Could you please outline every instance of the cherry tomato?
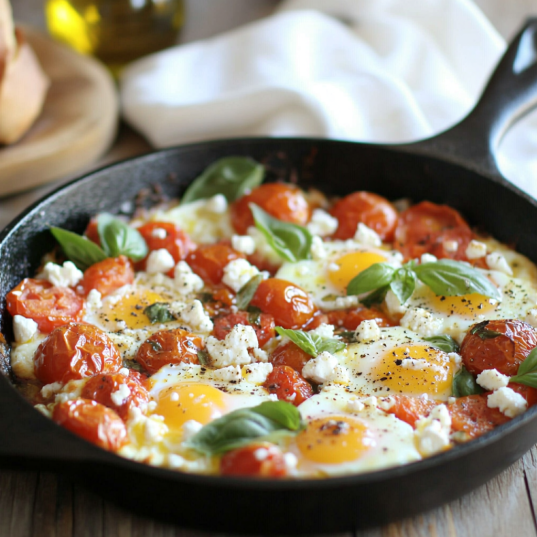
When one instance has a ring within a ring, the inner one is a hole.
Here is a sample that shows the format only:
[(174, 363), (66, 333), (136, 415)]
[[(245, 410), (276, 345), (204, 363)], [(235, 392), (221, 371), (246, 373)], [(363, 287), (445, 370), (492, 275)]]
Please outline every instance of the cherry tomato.
[(186, 261), (194, 272), (200, 276), (204, 281), (215, 285), (220, 283), (224, 274), (224, 268), (230, 261), (240, 258), (244, 258), (244, 255), (232, 249), (229, 245), (222, 243), (208, 245), (202, 245), (192, 252), (190, 252), (186, 258)]
[(509, 383), (508, 387), (512, 389), (516, 392), (523, 396), (527, 400), (528, 408), (537, 404), (537, 389), (535, 388), (520, 384), (514, 383)]
[(330, 212), (338, 221), (338, 227), (333, 238), (344, 240), (353, 238), (356, 232), (359, 223), (362, 223), (375, 231), (383, 241), (392, 241), (398, 218), (397, 212), (391, 203), (387, 200), (379, 195), (368, 192), (361, 191), (352, 193), (335, 203)]
[(428, 399), (423, 399), (419, 397), (414, 397), (402, 395), (392, 396), (395, 401), (391, 408), (386, 412), (394, 414), (398, 418), (415, 428), (415, 423), (420, 419), (427, 416), (438, 403)]
[(297, 406), (313, 395), (312, 387), (299, 373), (289, 366), (283, 365), (274, 367), (271, 373), (267, 376), (264, 386), (272, 394), (276, 394), (279, 400), (287, 401)]
[(218, 340), (223, 340), (226, 336), (232, 330), (235, 325), (244, 325), (253, 327), (257, 336), (259, 347), (263, 347), (267, 342), (275, 336), (275, 326), (274, 319), (271, 315), (263, 313), (257, 316), (244, 311), (238, 311), (240, 312), (223, 315), (218, 317), (214, 320), (214, 327), (213, 334)]
[(65, 382), (75, 379), (80, 379), (100, 374), (113, 373), (117, 372), (122, 366), (122, 361), (120, 353), (105, 332), (92, 325), (84, 324), (70, 323), (54, 329), (44, 341), (39, 345), (34, 358), (35, 373), (37, 378), (45, 384), (56, 382)]
[(240, 198), (231, 204), (230, 208), (232, 225), (237, 232), (242, 235), (246, 234), (248, 227), (253, 226), (254, 222), (253, 216), (249, 207), (249, 203), (255, 203), (264, 210), (275, 218), (284, 221), (304, 225), (310, 220), (311, 214), (311, 209), (302, 191), (297, 187), (280, 183), (266, 183), (254, 189), (251, 193)]
[(231, 476), (266, 477), (284, 477), (288, 473), (283, 454), (277, 446), (265, 442), (263, 443), (258, 443), (235, 449), (224, 454), (220, 461), (220, 474)]
[(93, 288), (99, 291), (103, 297), (111, 293), (117, 289), (134, 281), (134, 272), (131, 261), (124, 255), (116, 258), (108, 258), (91, 266), (84, 272), (84, 276), (80, 284), (82, 287), (86, 297)]
[(452, 431), (457, 432), (465, 432), (472, 438), (479, 436), (510, 420), (510, 418), (507, 417), (496, 408), (489, 408), (487, 405), (487, 394), (478, 394), (458, 398), (455, 402), (447, 405), (450, 414), (452, 419)]
[[(395, 241), (394, 246), (408, 259), (417, 258), (426, 253), (432, 254), (439, 258), (451, 258), (457, 260), (467, 260), (466, 253), (467, 246), (474, 236), (470, 228), (458, 211), (446, 205), (439, 205), (425, 201), (412, 206), (401, 214), (395, 233)], [(450, 243), (456, 243), (457, 248), (446, 247)]]
[[(103, 375), (97, 375), (89, 379), (85, 384), (81, 393), (82, 398), (96, 401), (101, 404), (114, 410), (123, 420), (127, 419), (130, 408), (137, 407), (144, 407), (150, 400), (150, 396), (148, 390), (143, 386), (141, 376), (135, 372), (131, 370), (129, 376), (125, 376), (119, 373)], [(122, 392), (119, 390), (125, 390), (126, 393), (125, 397), (111, 396)], [(121, 400), (118, 405), (119, 398)]]
[(167, 364), (188, 363), (199, 363), (197, 352), (204, 348), (202, 337), (179, 328), (171, 330), (162, 330), (155, 333), (148, 338), (140, 347), (136, 355), (135, 360), (150, 373), (155, 373), (162, 367)]
[[(317, 322), (317, 326), (322, 323), (332, 324), (337, 327), (342, 327), (349, 331), (354, 330), (365, 320), (375, 320), (380, 327), (394, 326), (394, 323), (381, 311), (374, 306), (370, 308), (361, 305), (356, 308), (345, 310), (330, 311), (320, 316)], [(316, 327), (312, 325), (307, 326), (312, 329)]]
[(54, 328), (65, 324), (71, 321), (76, 321), (80, 319), (84, 303), (83, 299), (76, 294), (72, 289), (64, 287), (57, 287), (45, 280), (26, 278), (19, 285), (9, 292), (6, 298), (8, 311), (13, 316), (18, 314), (35, 321), (38, 325), (40, 332), (50, 333)]
[(247, 256), (249, 263), (257, 267), (261, 271), (267, 271), (272, 276), (277, 272), (280, 267), (282, 263), (275, 263), (272, 259), (268, 259), (260, 252), (256, 250), (254, 253)]
[[(171, 255), (176, 263), (186, 258), (187, 255), (196, 248), (196, 245), (185, 232), (173, 224), (168, 222), (149, 222), (138, 228), (138, 230), (146, 242), (150, 252), (161, 249), (166, 249)], [(145, 270), (147, 257), (138, 264), (136, 269)]]
[(57, 404), (54, 409), (52, 418), (57, 423), (73, 433), (102, 448), (111, 451), (116, 451), (128, 442), (127, 431), (124, 423), (114, 411), (95, 401), (83, 399), (76, 399)]
[(269, 360), (274, 366), (288, 366), (299, 373), (301, 373), (303, 368), (308, 361), (312, 359), (312, 356), (292, 342), (288, 342), (280, 345), (271, 353)]
[(250, 303), (251, 306), (258, 307), (261, 311), (272, 315), (277, 326), (281, 326), (288, 329), (297, 329), (305, 325), (316, 314), (316, 309), (308, 293), (294, 284), (285, 280), (274, 278), (270, 278), (261, 282)]
[(511, 376), (516, 375), (519, 366), (537, 344), (537, 331), (530, 325), (519, 320), (492, 320), (473, 325), (463, 340), (460, 351), (465, 366), (472, 373), (476, 375), (487, 369), (496, 369), (503, 374)]
[(87, 238), (101, 247), (100, 235), (99, 237), (98, 229), (97, 218), (93, 217), (88, 224), (84, 233)]

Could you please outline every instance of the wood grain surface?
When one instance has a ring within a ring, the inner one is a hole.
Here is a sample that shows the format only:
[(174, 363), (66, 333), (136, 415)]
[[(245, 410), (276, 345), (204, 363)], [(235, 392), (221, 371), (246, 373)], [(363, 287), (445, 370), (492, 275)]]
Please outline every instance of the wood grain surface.
[[(47, 473), (1, 470), (0, 475), (0, 537), (209, 537), (207, 533), (197, 532), (147, 519), (121, 509), (62, 477)], [(343, 534), (339, 537), (522, 537), (537, 536), (534, 505), (537, 500), (537, 447), (498, 477), (470, 494), (430, 512), (393, 524), (362, 532)], [(189, 9), (188, 24), (183, 35), (185, 41), (210, 35), (269, 13), (278, 2), (274, 0), (187, 0)], [(511, 37), (524, 18), (532, 13), (537, 17), (537, 0), (475, 0), (506, 38)], [(149, 145), (131, 130), (123, 126), (111, 151), (93, 167), (147, 151)], [(24, 194), (0, 200), (0, 229), (19, 212), (62, 181)], [(17, 18), (39, 26), (43, 24), (41, 0), (13, 0), (13, 6)]]

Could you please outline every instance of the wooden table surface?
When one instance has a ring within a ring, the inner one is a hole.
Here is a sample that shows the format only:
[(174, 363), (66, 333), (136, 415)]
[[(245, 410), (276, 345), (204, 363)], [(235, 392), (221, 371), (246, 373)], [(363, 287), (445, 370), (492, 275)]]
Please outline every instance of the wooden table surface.
[[(201, 537), (209, 535), (139, 517), (121, 509), (62, 477), (49, 473), (25, 472), (14, 470), (0, 470), (0, 537), (97, 537), (104, 536), (125, 537), (136, 536), (163, 537), (168, 536)], [(519, 461), (486, 485), (455, 501), (425, 514), (369, 531), (355, 533), (356, 537), (400, 537), (453, 536), (464, 537), (511, 536), (524, 537), (537, 535), (534, 501), (537, 502), (537, 448), (533, 448)], [(206, 37), (270, 13), (277, 4), (277, 0), (187, 0), (189, 13), (187, 25), (182, 36), (183, 41)], [(537, 0), (475, 0), (506, 38), (510, 38), (527, 15), (537, 16)], [(123, 124), (116, 141), (109, 153), (91, 168), (149, 151), (150, 147), (140, 136)], [(28, 205), (69, 178), (64, 178), (54, 183), (22, 194), (0, 199), (0, 229)], [(12, 0), (16, 19), (43, 28), (42, 0)]]

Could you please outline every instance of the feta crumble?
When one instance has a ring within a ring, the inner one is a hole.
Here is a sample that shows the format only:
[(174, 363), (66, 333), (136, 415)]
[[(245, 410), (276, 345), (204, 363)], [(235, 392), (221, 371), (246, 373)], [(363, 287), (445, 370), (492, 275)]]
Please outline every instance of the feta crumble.
[(381, 246), (382, 242), (380, 237), (374, 230), (370, 228), (366, 225), (360, 222), (357, 227), (357, 229), (354, 236), (354, 240), (362, 245), (366, 246), (377, 247)]
[(466, 257), (471, 260), (478, 259), (487, 256), (487, 246), (483, 243), (475, 240), (471, 240), (466, 250)]
[(325, 248), (324, 243), (321, 237), (317, 235), (313, 235), (312, 240), (311, 246), (310, 253), (313, 259), (313, 260), (317, 261), (324, 260), (327, 254)]
[(179, 261), (175, 267), (174, 272), (174, 279), (175, 287), (180, 294), (187, 295), (195, 293), (202, 290), (204, 286), (204, 281), (198, 275), (193, 272), (188, 264), (184, 261)]
[(308, 361), (305, 365), (302, 371), (303, 377), (309, 379), (318, 384), (322, 384), (328, 382), (346, 383), (349, 379), (348, 370), (344, 367), (340, 366), (337, 358), (327, 351), (324, 351), (315, 358)]
[(438, 261), (437, 257), (433, 255), (428, 253), (423, 253), (420, 259), (420, 263), (422, 264), (429, 263), (437, 262)]
[(332, 235), (337, 230), (338, 224), (338, 220), (322, 209), (314, 209), (312, 213), (311, 219), (307, 226), (308, 231), (313, 235), (317, 235), (322, 237)]
[(403, 314), (407, 311), (407, 307), (403, 304), (402, 305), (400, 301), (396, 294), (390, 289), (389, 289), (386, 295), (385, 300), (386, 306), (388, 310), (389, 314), (393, 316), (399, 314)]
[(378, 341), (381, 337), (381, 332), (379, 327), (375, 320), (363, 320), (358, 326), (355, 331), (355, 337), (358, 342), (371, 342)]
[(201, 332), (211, 332), (213, 328), (213, 323), (209, 315), (205, 311), (202, 304), (199, 300), (194, 300), (190, 305), (180, 311), (181, 319), (192, 328)]
[(38, 330), (38, 324), (33, 320), (20, 315), (15, 315), (13, 319), (13, 328), (15, 340), (18, 343), (25, 343), (32, 339)]
[(162, 239), (166, 239), (167, 235), (167, 231), (165, 229), (156, 227), (158, 228), (154, 228), (151, 232), (151, 236), (154, 238), (164, 240)]
[(495, 369), (488, 369), (490, 370), (485, 370), (478, 375), (476, 379), (477, 384), (478, 384), (486, 390), (491, 391), (496, 390), (500, 388), (505, 387), (509, 384), (510, 377), (502, 374)]
[(216, 194), (216, 195), (206, 200), (205, 207), (207, 211), (216, 214), (221, 214), (225, 213), (228, 207), (227, 199), (224, 195), (220, 194)]
[(334, 332), (335, 328), (334, 325), (329, 324), (325, 323), (321, 323), (318, 327), (314, 329), (309, 331), (309, 334), (314, 334), (320, 337), (325, 338), (334, 338)]
[(498, 408), (506, 416), (511, 418), (515, 417), (524, 412), (527, 408), (527, 402), (522, 395), (519, 394), (510, 388), (506, 387), (501, 387), (487, 397), (487, 406), (490, 408)]
[(96, 289), (91, 289), (86, 298), (86, 305), (91, 309), (97, 310), (98, 309), (102, 308), (102, 296), (100, 292)]
[(429, 312), (421, 308), (412, 308), (405, 313), (400, 322), (401, 326), (415, 332), (424, 337), (430, 337), (439, 334), (442, 328), (443, 320), (434, 316)]
[(240, 381), (242, 379), (242, 375), (240, 366), (236, 365), (230, 365), (213, 371), (212, 375), (214, 380), (226, 382)]
[(206, 342), (207, 350), (212, 359), (212, 364), (216, 367), (225, 367), (231, 365), (241, 365), (251, 363), (251, 358), (248, 349), (258, 349), (258, 340), (254, 329), (250, 326), (240, 325), (236, 325), (226, 336), (224, 340), (218, 340), (213, 336), (209, 336)]
[(49, 281), (52, 285), (60, 287), (74, 287), (82, 280), (83, 274), (71, 261), (67, 261), (61, 266), (52, 262), (47, 262), (44, 267), (42, 272), (38, 277)]
[(230, 261), (224, 268), (224, 275), (222, 279), (222, 282), (230, 287), (237, 293), (250, 279), (259, 274), (259, 270), (245, 259), (240, 258)]
[(231, 239), (231, 244), (233, 249), (246, 255), (250, 255), (255, 252), (256, 246), (254, 239), (248, 235), (233, 235)]
[(161, 249), (155, 250), (150, 253), (147, 259), (146, 266), (146, 272), (149, 274), (166, 273), (175, 267), (175, 262), (171, 254), (166, 249), (162, 248)]
[(501, 272), (510, 276), (513, 274), (512, 270), (504, 256), (501, 253), (495, 252), (487, 255), (486, 260), (488, 266), (491, 270), (495, 270)]
[(126, 384), (121, 384), (117, 391), (111, 393), (110, 397), (113, 403), (117, 406), (121, 406), (126, 399), (132, 394), (129, 388)]
[(246, 381), (256, 384), (263, 384), (266, 380), (268, 375), (272, 372), (273, 368), (272, 363), (253, 363), (243, 366), (242, 370), (242, 374)]
[(203, 426), (200, 422), (191, 419), (184, 422), (182, 427), (183, 437), (182, 436), (183, 441), (189, 440), (191, 438), (201, 430)]
[(451, 416), (445, 404), (441, 404), (433, 408), (433, 409), (427, 418), (423, 418), (417, 421), (415, 435), (418, 445), (418, 449), (423, 456), (429, 456), (444, 450), (450, 445)]

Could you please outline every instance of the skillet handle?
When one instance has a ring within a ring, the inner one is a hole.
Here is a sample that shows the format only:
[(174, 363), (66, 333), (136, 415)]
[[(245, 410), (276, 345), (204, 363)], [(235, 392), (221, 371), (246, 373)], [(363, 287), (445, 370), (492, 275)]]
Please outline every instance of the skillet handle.
[(477, 104), (467, 117), (453, 127), (435, 137), (404, 146), (409, 150), (426, 156), (437, 157), (458, 164), (495, 179), (503, 179), (496, 162), (495, 156), (496, 150), (503, 136), (512, 125), (537, 105), (537, 18), (532, 18), (527, 20), (523, 28), (511, 43), (489, 81)]

